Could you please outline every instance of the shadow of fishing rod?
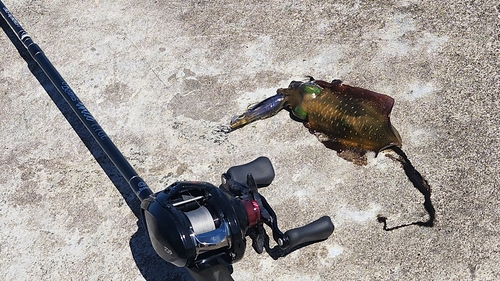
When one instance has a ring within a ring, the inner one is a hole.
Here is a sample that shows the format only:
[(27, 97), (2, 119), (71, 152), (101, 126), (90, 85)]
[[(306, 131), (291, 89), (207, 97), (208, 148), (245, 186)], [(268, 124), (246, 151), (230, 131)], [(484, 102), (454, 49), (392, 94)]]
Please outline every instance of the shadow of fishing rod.
[(133, 257), (138, 268), (143, 276), (147, 280), (176, 280), (192, 281), (193, 279), (186, 269), (177, 267), (171, 264), (166, 262), (157, 255), (150, 243), (145, 225), (142, 220), (140, 208), (141, 203), (119, 171), (98, 143), (73, 111), (42, 69), (32, 57), (4, 19), (0, 15), (0, 25), (21, 56), (26, 62), (30, 71), (47, 93), (90, 152), (124, 199), (128, 206), (137, 218), (137, 224), (138, 228), (135, 234), (131, 238), (129, 243)]

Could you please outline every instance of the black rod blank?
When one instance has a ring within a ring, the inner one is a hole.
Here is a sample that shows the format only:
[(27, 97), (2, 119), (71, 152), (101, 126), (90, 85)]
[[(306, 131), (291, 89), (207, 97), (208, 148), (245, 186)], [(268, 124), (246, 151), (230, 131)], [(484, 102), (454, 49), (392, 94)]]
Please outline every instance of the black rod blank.
[(0, 0), (0, 13), (17, 37), (22, 43), (32, 58), (40, 67), (64, 99), (97, 142), (115, 166), (126, 180), (133, 191), (141, 201), (149, 197), (153, 193), (147, 185), (137, 174), (131, 165), (124, 157), (95, 119), (65, 81), (37, 44), (33, 42), (31, 38), (3, 3)]

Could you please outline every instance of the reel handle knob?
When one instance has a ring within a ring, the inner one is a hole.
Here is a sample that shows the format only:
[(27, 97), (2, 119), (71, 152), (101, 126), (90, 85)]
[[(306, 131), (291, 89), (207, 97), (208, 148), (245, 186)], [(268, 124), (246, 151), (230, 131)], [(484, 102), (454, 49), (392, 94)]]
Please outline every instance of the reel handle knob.
[(274, 170), (271, 161), (266, 157), (261, 156), (254, 160), (248, 163), (241, 165), (231, 167), (227, 172), (232, 178), (235, 181), (243, 185), (246, 185), (248, 173), (252, 175), (258, 188), (269, 186), (273, 180), (275, 176)]
[(317, 220), (308, 224), (304, 226), (289, 230), (284, 233), (285, 241), (278, 241), (280, 248), (285, 249), (291, 249), (301, 244), (316, 242), (324, 240), (328, 238), (332, 234), (334, 230), (334, 226), (332, 222), (330, 217), (324, 216)]

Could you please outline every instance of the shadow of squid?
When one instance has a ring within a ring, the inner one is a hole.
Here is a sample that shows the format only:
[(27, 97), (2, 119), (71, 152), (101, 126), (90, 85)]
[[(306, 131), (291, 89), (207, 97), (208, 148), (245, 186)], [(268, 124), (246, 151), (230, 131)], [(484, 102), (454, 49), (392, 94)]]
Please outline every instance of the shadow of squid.
[(425, 222), (419, 221), (387, 229), (386, 218), (379, 215), (378, 221), (384, 223), (384, 230), (391, 230), (410, 225), (433, 226), (435, 217), (435, 210), (430, 199), (431, 189), (428, 183), (414, 167), (401, 149), (402, 143), (399, 133), (390, 123), (390, 113), (394, 104), (394, 98), (361, 88), (342, 84), (341, 80), (334, 80), (330, 83), (309, 77), (308, 82), (292, 81), (288, 88), (281, 88), (277, 90), (277, 94), (262, 101), (248, 108), (246, 112), (233, 118), (230, 124), (230, 131), (233, 131), (255, 121), (265, 119), (275, 115), (283, 109), (289, 111), (292, 119), (300, 122), (328, 148), (336, 151), (339, 156), (346, 160), (358, 165), (367, 165), (366, 152), (373, 151), (377, 156), (380, 151), (387, 150), (393, 150), (398, 156), (387, 156), (401, 163), (406, 175), (411, 182), (424, 196), (424, 206), (430, 218)]

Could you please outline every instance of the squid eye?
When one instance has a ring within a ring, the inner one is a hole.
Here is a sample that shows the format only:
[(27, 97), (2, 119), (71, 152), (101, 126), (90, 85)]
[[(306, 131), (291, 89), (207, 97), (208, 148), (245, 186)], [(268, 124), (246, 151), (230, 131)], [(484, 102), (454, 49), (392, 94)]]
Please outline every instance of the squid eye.
[(303, 83), (300, 90), (301, 90), (302, 97), (303, 96), (308, 95), (312, 95), (313, 99), (314, 98), (321, 93), (321, 89), (317, 84), (310, 82), (306, 83)]
[(293, 115), (299, 119), (303, 121), (306, 121), (307, 119), (307, 113), (300, 105), (295, 107), (294, 107), (292, 111)]

